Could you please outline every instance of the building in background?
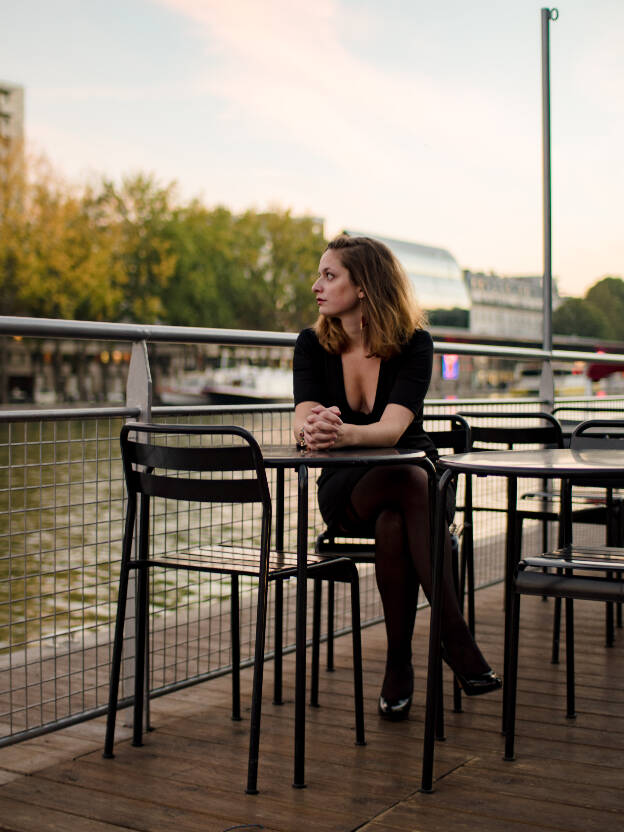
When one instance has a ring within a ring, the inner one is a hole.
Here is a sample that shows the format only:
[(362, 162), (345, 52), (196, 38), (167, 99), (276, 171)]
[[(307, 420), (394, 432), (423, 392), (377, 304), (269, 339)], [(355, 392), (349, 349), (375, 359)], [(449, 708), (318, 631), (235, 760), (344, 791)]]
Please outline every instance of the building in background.
[[(518, 338), (541, 342), (543, 329), (543, 276), (524, 276), (504, 277), (494, 274), (475, 273), (467, 270), (464, 274), (465, 283), (471, 299), (470, 334)], [(562, 303), (554, 280), (552, 304), (553, 311)]]
[(431, 326), (469, 328), (471, 301), (460, 267), (452, 255), (445, 249), (383, 237), (375, 234), (346, 230), (344, 233), (350, 236), (369, 236), (386, 244), (398, 259), (407, 273), (414, 287), (418, 302), (427, 314)]
[(24, 87), (0, 80), (0, 154), (6, 154), (13, 147), (21, 148), (24, 137)]

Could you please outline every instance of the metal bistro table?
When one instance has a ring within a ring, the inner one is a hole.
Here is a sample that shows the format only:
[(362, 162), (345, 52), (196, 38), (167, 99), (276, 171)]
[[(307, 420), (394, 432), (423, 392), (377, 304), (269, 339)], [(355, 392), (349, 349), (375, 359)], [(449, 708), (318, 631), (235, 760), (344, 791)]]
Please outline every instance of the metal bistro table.
[[(305, 749), (306, 648), (307, 583), (306, 578), (306, 566), (308, 546), (308, 468), (389, 465), (412, 463), (427, 468), (430, 484), (435, 483), (433, 466), (422, 451), (399, 448), (348, 448), (322, 452), (299, 449), (293, 445), (261, 446), (265, 467), (277, 469), (276, 518), (276, 535), (275, 546), (278, 552), (284, 548), (284, 473), (286, 469), (294, 469), (298, 476), (297, 521), (297, 557), (298, 565), (296, 599), (296, 662), (295, 685), (295, 757), (293, 786), (299, 788), (305, 787), (304, 763)], [(276, 649), (276, 662), (281, 662), (281, 651), (278, 659)], [(281, 671), (276, 670), (276, 675), (281, 675)]]
[[(445, 503), (446, 491), (450, 482), (459, 474), (504, 477), (508, 479), (505, 579), (505, 642), (504, 679), (507, 678), (511, 608), (511, 596), (514, 571), (520, 558), (517, 529), (517, 478), (533, 478), (564, 479), (573, 484), (575, 480), (587, 481), (593, 479), (608, 486), (611, 481), (622, 480), (624, 469), (624, 450), (575, 450), (567, 449), (485, 451), (440, 457), (437, 464), (446, 469), (439, 483), (434, 541), (435, 553), (430, 633), (425, 730), (421, 791), (428, 793), (432, 791), (433, 773), (435, 711), (438, 694), (438, 671), (441, 660), (441, 614), (443, 550), (439, 544), (444, 514), (439, 510)], [(569, 507), (566, 500), (566, 507), (562, 514), (564, 544), (571, 541), (572, 525)], [(503, 732), (505, 728), (507, 691), (503, 688)]]

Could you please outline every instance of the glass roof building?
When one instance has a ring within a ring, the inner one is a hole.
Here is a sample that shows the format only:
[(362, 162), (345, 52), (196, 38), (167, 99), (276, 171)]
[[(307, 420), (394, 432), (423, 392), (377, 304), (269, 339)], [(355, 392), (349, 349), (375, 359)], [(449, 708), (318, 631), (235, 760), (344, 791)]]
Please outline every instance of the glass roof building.
[(379, 235), (345, 229), (345, 234), (352, 236), (368, 236), (379, 240), (388, 246), (405, 269), (413, 285), (419, 305), (428, 313), (432, 323), (438, 323), (436, 313), (462, 312), (465, 323), (459, 324), (468, 327), (471, 302), (462, 271), (454, 257), (445, 249), (383, 237)]

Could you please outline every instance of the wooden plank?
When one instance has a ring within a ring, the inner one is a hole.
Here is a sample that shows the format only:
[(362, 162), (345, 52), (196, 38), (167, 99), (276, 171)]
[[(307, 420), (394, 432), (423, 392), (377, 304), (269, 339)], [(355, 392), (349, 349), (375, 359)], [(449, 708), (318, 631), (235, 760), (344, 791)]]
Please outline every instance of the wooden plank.
[(70, 812), (47, 809), (43, 817), (40, 807), (20, 800), (5, 799), (0, 791), (0, 829), (4, 832), (44, 832), (128, 832), (128, 827), (90, 820), (84, 817), (77, 816)]
[[(577, 721), (565, 720), (565, 665), (549, 665), (552, 604), (523, 598), (518, 718), (517, 761), (502, 763), (504, 740), (500, 732), (501, 694), (464, 701), (464, 714), (453, 714), (449, 673), (445, 673), (445, 713), (447, 741), (436, 745), (434, 795), (419, 795), (426, 680), (428, 611), (418, 612), (414, 642), (415, 692), (409, 721), (393, 725), (379, 719), (375, 707), (385, 668), (385, 637), (382, 625), (363, 632), (367, 747), (354, 746), (350, 638), (340, 638), (336, 644), (336, 672), (321, 674), (321, 708), (307, 710), (306, 790), (292, 790), (294, 711), (294, 656), (285, 657), (285, 706), (271, 705), (272, 663), (266, 667), (260, 753), (259, 796), (245, 796), (251, 669), (242, 673), (244, 720), (236, 724), (229, 719), (231, 680), (227, 676), (152, 701), (153, 732), (146, 734), (143, 748), (133, 748), (129, 741), (130, 710), (119, 713), (115, 760), (103, 760), (104, 719), (100, 719), (0, 751), (0, 829), (28, 832), (62, 829), (101, 832), (124, 829), (218, 832), (236, 826), (284, 832), (312, 829), (324, 832), (415, 830), (439, 832), (521, 832), (528, 829), (594, 832), (624, 829), (624, 777), (621, 764), (624, 754), (624, 639), (618, 630), (614, 649), (604, 649), (604, 612), (600, 604), (577, 605)], [(481, 649), (495, 668), (502, 669), (502, 588), (492, 587), (477, 594), (477, 628)]]
[[(463, 825), (457, 821), (446, 829), (478, 828), (484, 830), (491, 821), (502, 822), (509, 824), (521, 823), (530, 828), (539, 827), (559, 830), (563, 832), (621, 832), (624, 818), (621, 812), (611, 812), (600, 809), (566, 805), (549, 799), (538, 800), (517, 791), (500, 793), (490, 788), (490, 782), (484, 783), (481, 778), (467, 782), (461, 778), (450, 777), (433, 795), (417, 795), (392, 810), (391, 816), (397, 828), (427, 830), (422, 821), (421, 809), (439, 807), (445, 814), (453, 812), (463, 816)], [(405, 818), (406, 825), (402, 827), (397, 825), (400, 817)]]
[[(239, 822), (238, 818), (244, 815), (249, 823), (254, 822), (261, 823), (265, 828), (277, 832), (270, 823), (263, 823), (262, 810), (249, 798), (246, 806), (240, 799), (236, 805), (230, 798), (227, 805), (223, 806), (224, 814), (195, 809), (197, 801), (183, 799), (188, 796), (186, 790), (178, 785), (179, 800), (175, 806), (166, 801), (172, 797), (169, 793), (162, 798), (157, 792), (152, 794), (151, 800), (134, 799), (117, 792), (112, 800), (110, 794), (96, 789), (83, 788), (79, 785), (47, 781), (34, 774), (28, 781), (17, 781), (2, 788), (1, 794), (16, 801), (29, 802), (33, 808), (38, 806), (41, 832), (48, 832), (48, 817), (49, 813), (67, 812), (71, 817), (78, 817), (87, 825), (92, 822), (148, 832), (161, 832), (172, 827), (181, 832), (206, 832), (210, 830), (220, 830)], [(217, 803), (210, 795), (210, 809)]]

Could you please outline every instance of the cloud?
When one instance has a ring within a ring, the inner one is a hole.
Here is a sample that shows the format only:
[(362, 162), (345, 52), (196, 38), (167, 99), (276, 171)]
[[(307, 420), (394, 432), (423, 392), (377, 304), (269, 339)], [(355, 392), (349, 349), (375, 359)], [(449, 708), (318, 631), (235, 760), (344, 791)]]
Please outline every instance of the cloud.
[[(314, 4), (297, 0), (236, 0), (226, 3), (215, 0), (156, 0), (161, 4), (185, 16), (204, 40), (210, 57), (210, 72), (193, 86), (221, 99), (227, 107), (251, 121), (265, 136), (289, 141), (342, 170), (363, 171), (380, 182), (390, 176), (404, 176), (407, 162), (426, 171), (434, 160), (456, 156), (460, 146), (462, 162), (480, 168), (491, 167), (492, 153), (503, 158), (514, 158), (525, 128), (519, 118), (511, 118), (504, 140), (495, 144), (486, 138), (501, 130), (501, 115), (507, 107), (506, 101), (468, 86), (434, 80), (422, 71), (398, 74), (357, 56), (346, 47), (342, 33), (349, 31), (346, 13), (335, 0), (320, 0)], [(374, 17), (362, 29), (374, 31)]]

